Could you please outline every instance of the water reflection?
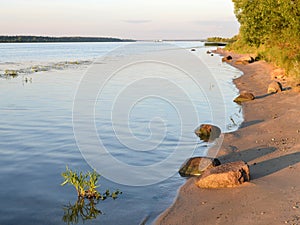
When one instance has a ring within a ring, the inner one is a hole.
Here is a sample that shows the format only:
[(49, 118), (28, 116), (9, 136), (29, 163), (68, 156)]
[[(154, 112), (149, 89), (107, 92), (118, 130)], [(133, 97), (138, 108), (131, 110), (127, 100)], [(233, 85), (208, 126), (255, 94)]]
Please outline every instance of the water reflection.
[(87, 220), (92, 220), (98, 218), (96, 217), (102, 214), (101, 210), (97, 209), (96, 206), (100, 200), (96, 200), (92, 198), (88, 199), (79, 197), (75, 203), (73, 204), (69, 203), (69, 204), (63, 207), (64, 213), (62, 219), (65, 223), (69, 225), (72, 224), (76, 224), (81, 220), (83, 223)]

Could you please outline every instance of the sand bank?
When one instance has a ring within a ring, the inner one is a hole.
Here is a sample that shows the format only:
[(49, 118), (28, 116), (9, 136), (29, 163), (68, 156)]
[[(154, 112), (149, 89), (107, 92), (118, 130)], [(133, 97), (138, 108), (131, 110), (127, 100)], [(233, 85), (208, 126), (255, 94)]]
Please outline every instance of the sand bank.
[(255, 100), (243, 104), (244, 121), (239, 130), (225, 135), (224, 141), (218, 156), (222, 163), (240, 160), (246, 161), (250, 167), (251, 177), (251, 182), (246, 183), (237, 188), (208, 190), (196, 187), (194, 183), (196, 178), (190, 178), (180, 189), (173, 205), (159, 216), (155, 224), (162, 225), (206, 225), (218, 224), (225, 225), (240, 224), (259, 224), (263, 225), (272, 224), (300, 224), (300, 95), (292, 90), (283, 81), (283, 86), (286, 90), (278, 94), (267, 95), (267, 88), (271, 78), (270, 74), (274, 67), (265, 62), (261, 61), (246, 65), (234, 65), (235, 61), (240, 55), (230, 54), (233, 58), (232, 65), (243, 71), (244, 75), (234, 81), (240, 91), (250, 91), (256, 96)]

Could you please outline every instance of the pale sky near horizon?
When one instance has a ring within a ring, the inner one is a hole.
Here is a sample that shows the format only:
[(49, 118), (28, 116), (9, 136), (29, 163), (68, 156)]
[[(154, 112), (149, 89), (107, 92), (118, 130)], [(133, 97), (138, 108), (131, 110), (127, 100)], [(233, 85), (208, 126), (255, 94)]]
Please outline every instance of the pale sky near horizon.
[(139, 39), (196, 39), (214, 36), (231, 37), (238, 33), (239, 25), (233, 13), (233, 4), (231, 0), (124, 0), (1, 0), (0, 5), (0, 35), (38, 35), (61, 36), (100, 36)]

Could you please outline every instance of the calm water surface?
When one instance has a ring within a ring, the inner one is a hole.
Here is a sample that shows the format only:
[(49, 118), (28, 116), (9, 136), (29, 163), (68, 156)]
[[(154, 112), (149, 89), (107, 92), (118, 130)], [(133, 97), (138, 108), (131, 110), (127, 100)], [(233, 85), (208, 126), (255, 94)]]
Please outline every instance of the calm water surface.
[[(66, 224), (63, 220), (65, 206), (69, 204), (75, 204), (77, 197), (72, 187), (61, 187), (62, 178), (60, 174), (65, 170), (66, 165), (77, 170), (92, 170), (81, 154), (76, 144), (73, 131), (72, 116), (73, 101), (79, 82), (90, 65), (79, 65), (74, 67), (60, 70), (55, 69), (43, 72), (24, 74), (12, 79), (0, 78), (0, 177), (1, 181), (0, 192), (0, 224)], [(84, 224), (140, 224), (145, 218), (150, 225), (155, 218), (173, 202), (178, 188), (186, 181), (174, 171), (174, 175), (165, 181), (149, 186), (135, 187), (118, 184), (102, 177), (100, 190), (104, 191), (108, 188), (112, 190), (119, 189), (124, 193), (116, 200), (107, 200), (99, 203), (97, 207), (103, 214), (92, 220), (86, 220)], [(11, 69), (12, 63), (18, 63), (25, 67), (30, 63), (38, 64), (75, 60), (93, 60), (126, 43), (60, 43), (58, 44), (0, 44), (0, 60), (1, 68)], [(166, 138), (166, 142), (157, 153), (146, 153), (142, 155), (138, 152), (115, 151), (116, 156), (129, 163), (139, 165), (146, 165), (154, 163), (169, 154), (170, 148), (176, 144), (176, 139), (172, 139), (172, 135), (176, 135), (177, 127), (176, 117), (171, 108), (160, 99), (149, 99), (138, 105), (133, 111), (131, 129), (143, 139), (149, 135), (149, 130), (145, 128), (145, 124), (158, 113), (162, 116), (169, 118), (171, 131)], [(226, 104), (226, 125), (222, 127), (223, 131), (229, 131), (237, 128), (232, 122), (231, 117), (238, 124), (242, 121), (240, 107), (231, 102), (238, 92), (231, 82), (233, 78), (239, 76), (240, 72), (225, 64), (220, 63), (220, 57), (207, 55), (202, 43), (192, 42), (181, 42), (176, 44), (185, 48), (197, 47), (197, 51), (192, 53), (201, 58), (220, 83)], [(197, 108), (204, 122), (209, 122), (209, 115), (204, 114), (205, 104), (199, 96), (191, 96), (198, 103)], [(113, 135), (107, 134), (104, 139), (105, 144), (114, 150), (122, 148)], [(195, 137), (195, 143), (200, 143), (194, 155), (203, 154), (206, 150), (205, 145)], [(99, 129), (104, 127), (107, 122), (100, 119), (96, 121)], [(112, 83), (111, 90), (119, 88), (117, 83)], [(186, 159), (178, 159), (178, 168)], [(25, 83), (25, 77), (33, 79)], [(123, 124), (125, 132), (127, 124)], [(98, 107), (99, 113), (103, 109)], [(83, 224), (81, 220), (77, 224)]]

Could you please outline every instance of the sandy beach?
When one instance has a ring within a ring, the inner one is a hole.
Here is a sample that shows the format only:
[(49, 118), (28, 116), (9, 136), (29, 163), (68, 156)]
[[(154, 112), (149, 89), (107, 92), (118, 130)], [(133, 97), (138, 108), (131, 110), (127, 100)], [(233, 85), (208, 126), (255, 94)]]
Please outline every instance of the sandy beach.
[[(234, 80), (234, 82), (240, 91), (248, 91), (255, 95), (255, 100), (243, 103), (244, 122), (237, 131), (225, 134), (224, 141), (218, 156), (222, 163), (240, 160), (247, 162), (250, 168), (251, 181), (236, 188), (220, 189), (200, 189), (195, 184), (196, 178), (190, 178), (180, 189), (173, 205), (159, 216), (155, 224), (160, 225), (206, 225), (218, 224), (227, 225), (259, 224), (264, 225), (273, 224), (300, 224), (300, 124), (299, 120), (300, 102), (300, 94), (289, 88), (287, 82), (282, 81), (284, 92), (268, 95), (267, 92), (268, 85), (271, 81), (271, 73), (274, 67), (263, 60), (246, 65), (236, 65), (234, 61), (241, 56), (229, 53), (233, 58), (231, 64), (242, 71), (244, 75)], [(221, 52), (226, 56), (227, 52)]]

